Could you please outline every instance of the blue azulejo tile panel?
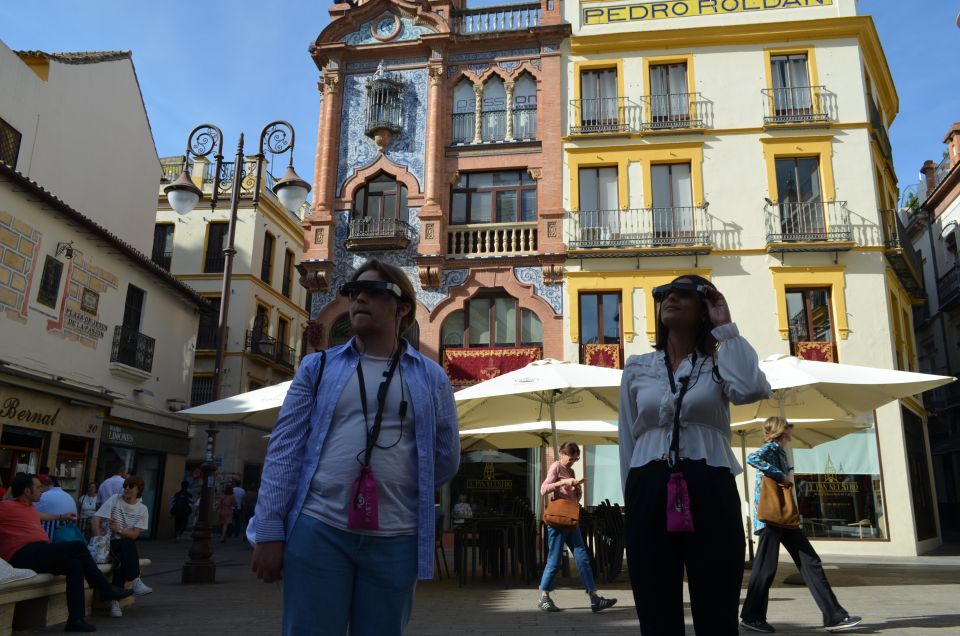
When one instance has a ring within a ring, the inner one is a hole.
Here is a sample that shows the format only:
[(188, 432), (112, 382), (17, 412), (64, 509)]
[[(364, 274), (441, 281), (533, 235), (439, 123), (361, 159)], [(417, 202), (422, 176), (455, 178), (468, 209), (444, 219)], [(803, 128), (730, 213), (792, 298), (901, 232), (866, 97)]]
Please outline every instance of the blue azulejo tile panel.
[(419, 208), (411, 208), (409, 212), (408, 221), (413, 229), (413, 239), (406, 249), (400, 250), (370, 251), (348, 251), (345, 246), (349, 231), (348, 227), (350, 212), (346, 210), (336, 211), (335, 217), (333, 262), (335, 266), (328, 291), (314, 294), (310, 315), (314, 319), (324, 307), (335, 299), (337, 291), (341, 285), (349, 280), (355, 270), (366, 261), (372, 258), (397, 266), (405, 272), (415, 289), (418, 302), (430, 312), (449, 295), (449, 290), (466, 282), (469, 271), (465, 269), (445, 270), (442, 275), (440, 288), (425, 289), (421, 286), (416, 263), (416, 257), (420, 234)]
[[(346, 44), (354, 46), (358, 45), (381, 44), (387, 42), (411, 41), (419, 39), (421, 35), (435, 32), (432, 28), (424, 25), (415, 25), (413, 19), (404, 17), (399, 18), (399, 33), (397, 33), (397, 20), (391, 12), (385, 12), (373, 20), (361, 24), (357, 31), (348, 34), (341, 40)], [(373, 36), (375, 31), (379, 39)]]
[[(401, 133), (393, 138), (385, 153), (388, 159), (406, 168), (417, 180), (421, 191), (423, 187), (426, 134), (426, 112), (427, 72), (421, 69), (391, 71), (392, 75), (400, 80), (403, 86), (401, 113), (403, 124)], [(358, 171), (374, 163), (379, 155), (378, 149), (373, 141), (365, 135), (367, 84), (373, 73), (357, 73), (344, 76), (339, 157), (337, 179), (337, 193), (342, 194), (342, 185)]]
[(533, 266), (531, 267), (514, 267), (514, 274), (518, 281), (524, 284), (532, 285), (534, 289), (534, 293), (548, 303), (557, 315), (562, 313), (563, 307), (562, 284), (558, 283), (546, 283), (543, 278), (542, 268)]

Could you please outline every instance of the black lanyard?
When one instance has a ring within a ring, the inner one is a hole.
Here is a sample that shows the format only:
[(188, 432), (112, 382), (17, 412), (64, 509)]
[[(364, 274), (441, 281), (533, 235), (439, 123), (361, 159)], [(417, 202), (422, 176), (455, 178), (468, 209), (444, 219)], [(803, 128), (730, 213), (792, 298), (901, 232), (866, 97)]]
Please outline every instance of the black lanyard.
[[(672, 467), (679, 461), (679, 448), (680, 418), (682, 402), (688, 389), (688, 384), (694, 372), (697, 359), (697, 354), (694, 350), (691, 366), (691, 371), (689, 375), (680, 379), (680, 391), (676, 398), (675, 405), (674, 423), (673, 432), (669, 453), (669, 462)], [(664, 349), (664, 358), (672, 394), (677, 392), (676, 382), (672, 365), (669, 355)]]
[(381, 429), (388, 388), (399, 363), (401, 345), (399, 345), (392, 359), (384, 380), (379, 386), (377, 394), (378, 406), (372, 430), (369, 428), (367, 398), (364, 376), (361, 361), (358, 359), (357, 372), (361, 404), (364, 416), (366, 436), (366, 445), (364, 455), (363, 465), (369, 465), (373, 449), (376, 445)]

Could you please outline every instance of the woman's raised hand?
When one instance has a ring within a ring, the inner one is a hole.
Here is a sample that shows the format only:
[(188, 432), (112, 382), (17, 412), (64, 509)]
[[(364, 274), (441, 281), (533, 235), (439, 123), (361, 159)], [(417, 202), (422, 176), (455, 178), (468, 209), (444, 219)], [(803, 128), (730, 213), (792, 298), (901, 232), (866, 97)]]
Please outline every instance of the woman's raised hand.
[(708, 309), (708, 313), (712, 323), (716, 326), (727, 324), (732, 321), (729, 308), (725, 298), (722, 293), (712, 287), (707, 286), (705, 299)]

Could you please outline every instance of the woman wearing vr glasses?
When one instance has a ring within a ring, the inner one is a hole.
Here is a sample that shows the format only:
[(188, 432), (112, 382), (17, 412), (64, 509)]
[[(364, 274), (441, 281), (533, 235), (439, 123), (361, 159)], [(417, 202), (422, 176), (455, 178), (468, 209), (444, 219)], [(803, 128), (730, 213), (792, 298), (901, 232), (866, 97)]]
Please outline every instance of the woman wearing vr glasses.
[(267, 583), (283, 577), (283, 634), (366, 635), (402, 635), (410, 617), (416, 581), (433, 577), (435, 510), (434, 491), (457, 473), (460, 454), (457, 418), (451, 385), (441, 367), (415, 350), (400, 335), (414, 323), (415, 291), (404, 273), (398, 268), (373, 260), (362, 265), (339, 292), (349, 299), (349, 313), (354, 336), (348, 343), (305, 358), (292, 382), (270, 440), (255, 515), (248, 526), (256, 531), (252, 569)]
[(739, 498), (734, 477), (742, 471), (730, 445), (729, 403), (749, 403), (770, 396), (770, 386), (759, 368), (757, 353), (739, 333), (723, 295), (705, 278), (688, 274), (652, 291), (658, 306), (655, 352), (629, 357), (623, 371), (619, 412), (620, 461), (625, 497), (625, 538), (629, 573), (642, 634), (649, 636), (680, 636), (685, 633), (683, 607), (683, 578), (686, 570), (695, 632), (700, 635), (737, 635), (739, 594), (744, 566), (744, 535)]

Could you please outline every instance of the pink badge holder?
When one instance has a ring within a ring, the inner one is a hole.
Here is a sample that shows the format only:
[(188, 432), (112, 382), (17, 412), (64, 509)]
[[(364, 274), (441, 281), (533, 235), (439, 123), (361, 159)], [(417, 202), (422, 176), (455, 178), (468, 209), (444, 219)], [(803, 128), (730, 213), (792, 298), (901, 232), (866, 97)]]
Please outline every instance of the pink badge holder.
[(348, 513), (348, 528), (360, 530), (378, 530), (379, 526), (377, 486), (372, 469), (369, 465), (363, 465), (352, 487), (350, 505)]
[(667, 497), (666, 510), (667, 532), (672, 533), (690, 533), (694, 532), (693, 518), (691, 512), (690, 499), (686, 480), (682, 472), (677, 471), (670, 474), (667, 486)]

